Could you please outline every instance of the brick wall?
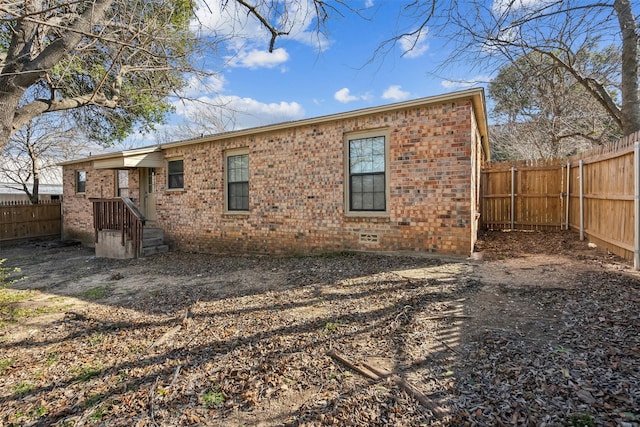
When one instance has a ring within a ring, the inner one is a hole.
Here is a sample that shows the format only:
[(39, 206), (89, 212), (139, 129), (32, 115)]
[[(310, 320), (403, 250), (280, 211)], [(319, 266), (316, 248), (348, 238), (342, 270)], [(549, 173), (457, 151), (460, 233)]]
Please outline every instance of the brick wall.
[[(226, 139), (165, 148), (165, 158), (184, 158), (184, 190), (166, 190), (166, 168), (157, 168), (157, 222), (165, 231), (166, 239), (174, 249), (202, 252), (235, 252), (300, 253), (351, 250), (415, 251), (467, 255), (471, 251), (473, 218), (476, 211), (471, 177), (476, 133), (471, 101), (456, 101), (302, 126)], [(344, 134), (369, 129), (386, 129), (389, 135), (389, 212), (387, 216), (363, 217), (345, 215)], [(249, 148), (249, 214), (227, 214), (224, 209), (224, 151), (244, 147)], [(65, 230), (85, 233), (91, 221), (89, 205), (84, 197), (70, 195), (68, 185), (73, 186), (72, 169), (90, 166), (80, 163), (65, 167)], [(107, 190), (109, 176), (113, 182), (113, 171), (89, 171), (86, 197), (98, 197)], [(377, 237), (377, 242), (362, 241), (361, 234), (368, 238)]]
[[(111, 198), (116, 196), (116, 171), (111, 169), (94, 169), (91, 161), (84, 161), (63, 167), (63, 203), (62, 207), (63, 221), (63, 235), (65, 239), (79, 239), (86, 245), (93, 246), (94, 241), (93, 218), (93, 207), (90, 198)], [(139, 203), (139, 170), (129, 170), (129, 196), (135, 203)], [(85, 193), (76, 192), (76, 175), (77, 171), (85, 171), (87, 175)]]

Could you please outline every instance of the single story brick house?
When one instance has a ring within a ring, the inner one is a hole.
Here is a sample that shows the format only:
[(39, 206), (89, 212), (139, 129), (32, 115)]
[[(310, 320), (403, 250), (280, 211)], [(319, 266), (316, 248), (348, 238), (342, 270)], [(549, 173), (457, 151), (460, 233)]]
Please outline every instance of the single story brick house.
[(314, 253), (340, 251), (408, 251), (444, 254), (469, 255), (475, 244), (478, 229), (480, 166), (489, 156), (485, 99), (482, 88), (462, 91), (331, 115), (229, 132), (149, 147), (93, 156), (64, 163), (63, 232), (65, 238), (81, 239), (88, 246), (100, 241), (99, 232), (117, 227), (123, 206), (112, 208), (109, 202), (126, 200), (125, 208), (133, 211), (146, 225), (161, 229), (166, 243), (174, 250), (214, 253)]

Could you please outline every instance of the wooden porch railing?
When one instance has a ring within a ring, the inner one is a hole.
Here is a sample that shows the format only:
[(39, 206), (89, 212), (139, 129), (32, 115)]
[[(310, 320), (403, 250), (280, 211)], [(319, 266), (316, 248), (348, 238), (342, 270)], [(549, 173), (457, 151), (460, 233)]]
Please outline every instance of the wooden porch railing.
[(121, 197), (123, 198), (101, 199), (94, 198), (90, 199), (93, 203), (93, 214), (95, 237), (95, 242), (98, 243), (98, 235), (100, 230), (117, 230), (121, 231), (121, 243), (124, 247), (128, 238), (132, 241), (134, 254), (138, 257), (142, 248), (143, 230), (145, 219), (133, 202), (128, 197)]

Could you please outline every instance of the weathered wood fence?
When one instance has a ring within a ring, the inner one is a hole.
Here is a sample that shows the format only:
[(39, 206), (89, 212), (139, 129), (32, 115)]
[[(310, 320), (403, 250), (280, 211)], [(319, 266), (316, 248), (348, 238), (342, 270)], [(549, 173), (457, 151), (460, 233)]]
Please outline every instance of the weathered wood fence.
[(541, 162), (488, 163), (482, 172), (481, 224), (484, 229), (534, 230), (573, 229), (579, 231), (582, 239), (586, 238), (611, 252), (628, 259), (634, 259), (635, 268), (640, 268), (640, 141), (640, 132), (621, 140), (617, 143), (595, 149), (567, 159)]
[(563, 216), (565, 199), (563, 195), (565, 185), (563, 181), (562, 165), (556, 162), (531, 164), (527, 163), (495, 163), (489, 164), (483, 169), (481, 183), (482, 194), (481, 219), (484, 229), (539, 230), (547, 230), (560, 229), (565, 221)]
[(61, 202), (58, 200), (49, 202), (41, 202), (36, 205), (31, 204), (27, 202), (16, 202), (0, 203), (0, 241), (16, 240), (20, 239), (41, 237), (58, 236), (61, 234)]

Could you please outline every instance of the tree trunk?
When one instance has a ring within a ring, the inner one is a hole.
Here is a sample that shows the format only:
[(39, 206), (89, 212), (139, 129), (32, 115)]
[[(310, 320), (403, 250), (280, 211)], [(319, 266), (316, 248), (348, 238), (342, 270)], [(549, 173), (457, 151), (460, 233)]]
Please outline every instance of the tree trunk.
[(38, 204), (39, 200), (39, 192), (40, 172), (39, 161), (38, 156), (35, 151), (35, 147), (33, 145), (29, 145), (29, 155), (31, 159), (31, 166), (33, 177), (33, 181), (32, 190), (30, 195), (30, 199), (32, 204)]
[(0, 152), (2, 152), (9, 139), (14, 134), (13, 126), (14, 116), (19, 104), (19, 102), (24, 90), (16, 90), (5, 83), (5, 79), (0, 78)]
[[(79, 15), (70, 23), (69, 27), (61, 31), (59, 37), (39, 52), (32, 52), (34, 39), (37, 35), (37, 25), (26, 19), (17, 20), (13, 29), (11, 42), (4, 63), (6, 64), (0, 72), (0, 152), (4, 147), (11, 136), (30, 119), (43, 113), (39, 112), (28, 118), (24, 116), (16, 123), (16, 115), (21, 98), (28, 89), (42, 78), (46, 72), (61, 61), (78, 46), (85, 34), (91, 33), (94, 25), (101, 21), (114, 0), (95, 0)], [(33, 14), (40, 10), (41, 6), (36, 1), (24, 1), (24, 14)]]
[(39, 202), (39, 179), (38, 175), (35, 175), (31, 193), (30, 194), (29, 196), (31, 204), (38, 204)]
[(622, 98), (621, 119), (622, 117), (622, 130), (625, 135), (629, 135), (640, 130), (640, 96), (638, 93), (638, 45), (640, 38), (636, 28), (636, 22), (629, 0), (614, 0), (614, 8), (617, 14), (622, 36), (622, 68), (621, 72), (622, 78), (621, 86)]

